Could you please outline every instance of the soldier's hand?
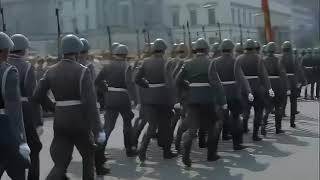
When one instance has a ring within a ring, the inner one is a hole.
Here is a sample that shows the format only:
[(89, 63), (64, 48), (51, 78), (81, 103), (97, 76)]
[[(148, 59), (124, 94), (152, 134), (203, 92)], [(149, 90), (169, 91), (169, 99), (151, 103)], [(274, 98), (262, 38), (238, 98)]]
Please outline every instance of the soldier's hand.
[(149, 88), (149, 84), (148, 80), (144, 80), (142, 84), (141, 84), (143, 88)]
[(102, 144), (106, 141), (106, 136), (105, 132), (101, 132), (98, 134), (97, 143)]
[(183, 81), (183, 85), (185, 88), (189, 88), (190, 82), (186, 80)]
[(107, 92), (108, 90), (108, 83), (105, 81), (103, 81), (101, 87), (101, 89), (104, 91), (102, 92)]
[(248, 98), (249, 101), (252, 102), (254, 101), (254, 97), (252, 93), (249, 93)]
[(20, 145), (19, 148), (19, 152), (23, 157), (24, 158), (27, 160), (31, 159), (30, 158), (30, 155), (31, 151), (27, 143), (24, 143)]
[(273, 98), (275, 97), (275, 94), (273, 90), (271, 89), (267, 92), (269, 92), (269, 96)]
[(44, 131), (43, 126), (38, 126), (36, 129), (36, 131), (39, 137), (40, 136), (44, 133)]
[(222, 107), (223, 110), (227, 110), (228, 109), (228, 105), (226, 104), (225, 103)]
[(289, 90), (288, 89), (286, 93), (288, 96), (291, 95), (291, 91)]

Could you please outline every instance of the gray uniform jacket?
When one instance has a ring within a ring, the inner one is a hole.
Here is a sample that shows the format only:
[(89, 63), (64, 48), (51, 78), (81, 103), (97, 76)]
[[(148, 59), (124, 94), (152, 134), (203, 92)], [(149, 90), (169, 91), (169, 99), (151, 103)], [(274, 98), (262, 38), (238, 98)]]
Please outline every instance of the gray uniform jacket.
[(9, 119), (10, 127), (4, 127), (7, 128), (11, 128), (11, 132), (13, 132), (14, 137), (18, 144), (25, 143), (27, 142), (26, 139), (24, 124), (22, 110), (21, 98), (19, 86), (19, 75), (18, 70), (14, 67), (10, 65), (5, 62), (1, 62), (0, 67), (0, 81), (1, 79), (0, 87), (1, 93), (0, 104), (0, 108), (8, 119)]
[(96, 78), (96, 73), (95, 69), (94, 64), (89, 61), (85, 59), (79, 59), (78, 62), (84, 66), (85, 66), (90, 70), (91, 76), (93, 80), (93, 82)]
[(25, 58), (20, 56), (14, 55), (10, 55), (8, 61), (8, 63), (16, 67), (19, 73), (20, 85), (21, 99), (22, 103), (24, 120), (26, 128), (32, 128), (32, 126), (36, 127), (44, 125), (41, 118), (40, 105), (31, 101), (30, 101), (37, 85), (36, 75), (35, 74), (35, 70), (31, 63), (27, 62)]
[(48, 70), (40, 81), (39, 85), (36, 90), (33, 98), (37, 102), (43, 104), (48, 91), (50, 88), (56, 101), (54, 126), (54, 130), (65, 132), (85, 133), (92, 132), (96, 135), (102, 130), (102, 125), (100, 121), (97, 105), (96, 106), (97, 99), (89, 69), (75, 61), (63, 59)]

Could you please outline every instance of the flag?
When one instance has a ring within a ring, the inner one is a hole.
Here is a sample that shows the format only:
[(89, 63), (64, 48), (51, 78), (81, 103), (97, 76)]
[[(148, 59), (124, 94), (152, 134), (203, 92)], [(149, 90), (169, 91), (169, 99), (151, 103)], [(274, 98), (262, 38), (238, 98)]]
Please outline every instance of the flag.
[(273, 40), (273, 34), (272, 30), (271, 21), (270, 13), (269, 4), (268, 0), (262, 0), (262, 9), (264, 17), (265, 29), (265, 33), (266, 41), (268, 42), (272, 42)]

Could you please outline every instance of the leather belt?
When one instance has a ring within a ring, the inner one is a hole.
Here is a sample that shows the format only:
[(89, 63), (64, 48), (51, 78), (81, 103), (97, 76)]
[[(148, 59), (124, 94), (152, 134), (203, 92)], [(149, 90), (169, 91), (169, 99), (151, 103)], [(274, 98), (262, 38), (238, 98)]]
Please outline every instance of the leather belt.
[(288, 76), (294, 76), (294, 74), (292, 73), (287, 73)]
[(128, 92), (128, 90), (123, 88), (122, 88), (108, 87), (108, 91), (115, 92)]
[(71, 100), (67, 101), (56, 101), (56, 106), (60, 107), (73, 106), (82, 104), (81, 101), (77, 100)]
[(221, 81), (222, 85), (231, 85), (236, 83), (236, 81), (222, 81), (222, 83)]
[(246, 76), (246, 79), (257, 79), (259, 77), (257, 76)]
[(210, 87), (210, 84), (208, 83), (192, 83), (188, 86), (193, 87)]
[(162, 83), (158, 84), (149, 84), (149, 88), (156, 88), (160, 87), (164, 87), (167, 85), (165, 83)]
[(0, 109), (0, 115), (5, 115), (6, 113), (5, 114), (5, 109)]

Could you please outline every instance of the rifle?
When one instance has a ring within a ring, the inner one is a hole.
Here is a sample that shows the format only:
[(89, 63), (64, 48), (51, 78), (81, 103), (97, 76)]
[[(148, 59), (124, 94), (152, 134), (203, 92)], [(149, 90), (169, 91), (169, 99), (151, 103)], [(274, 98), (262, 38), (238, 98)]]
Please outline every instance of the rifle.
[(187, 28), (188, 34), (188, 38), (189, 42), (188, 40), (189, 48), (189, 54), (190, 52), (189, 57), (192, 57), (192, 45), (191, 34), (190, 30), (189, 21), (187, 21)]
[(141, 58), (140, 45), (140, 40), (139, 33), (139, 29), (137, 29), (136, 32), (137, 38), (136, 36), (137, 40), (137, 53), (139, 60)]
[(186, 36), (185, 25), (182, 26), (183, 30), (183, 41), (185, 45), (186, 43)]
[(60, 60), (62, 59), (61, 48), (61, 39), (60, 41), (61, 35), (61, 29), (60, 24), (59, 9), (57, 8), (55, 9), (57, 21), (57, 34), (58, 32), (57, 41), (57, 47), (58, 59)]
[(205, 26), (202, 26), (202, 29), (203, 35), (205, 39), (206, 41), (207, 39), (207, 34), (206, 36)]
[(219, 37), (219, 42), (221, 45), (222, 40), (221, 29), (221, 25), (219, 21), (217, 24), (218, 25)]
[(2, 31), (5, 32), (6, 32), (6, 27), (4, 14), (4, 10), (2, 6), (1, 0), (0, 1), (0, 11), (2, 18)]
[(243, 47), (243, 35), (242, 28), (242, 24), (239, 24), (240, 32), (240, 39), (241, 47)]
[(112, 51), (112, 46), (111, 31), (110, 26), (107, 26), (108, 41), (110, 55), (112, 56), (113, 52)]

